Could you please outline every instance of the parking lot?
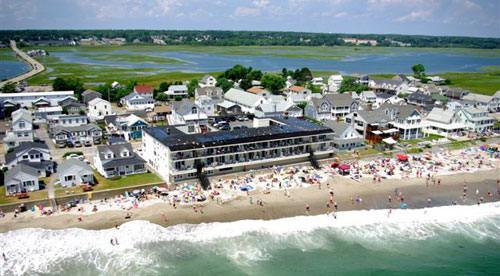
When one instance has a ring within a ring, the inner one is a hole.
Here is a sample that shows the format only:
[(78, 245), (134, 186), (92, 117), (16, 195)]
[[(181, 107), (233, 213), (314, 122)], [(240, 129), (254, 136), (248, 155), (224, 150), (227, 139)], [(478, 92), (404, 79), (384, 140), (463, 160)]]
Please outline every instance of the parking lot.
[(253, 120), (247, 119), (249, 118), (245, 116), (246, 120), (239, 120), (234, 116), (224, 118), (220, 118), (218, 125), (225, 124), (224, 122), (225, 122), (229, 125), (229, 129), (218, 129), (220, 128), (213, 125), (215, 124), (217, 119), (216, 118), (212, 118), (210, 119), (209, 130), (210, 132), (221, 131), (228, 131), (236, 129), (243, 127), (250, 128), (254, 127), (253, 126)]

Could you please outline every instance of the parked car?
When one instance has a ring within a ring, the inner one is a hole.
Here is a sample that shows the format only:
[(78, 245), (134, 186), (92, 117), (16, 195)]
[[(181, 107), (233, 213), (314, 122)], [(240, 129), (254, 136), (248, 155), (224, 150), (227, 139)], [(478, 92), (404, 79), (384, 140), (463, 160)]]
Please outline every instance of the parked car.
[(248, 119), (248, 117), (244, 115), (240, 115), (236, 116), (236, 119), (239, 121), (247, 121)]
[(60, 148), (65, 148), (66, 147), (66, 143), (62, 142), (58, 142), (60, 143), (57, 143), (57, 147)]
[(241, 127), (240, 125), (241, 129), (247, 129), (249, 128), (245, 125), (241, 125)]
[(82, 143), (79, 141), (75, 141), (74, 145), (75, 143), (75, 147), (82, 147)]
[(74, 147), (74, 145), (71, 141), (67, 141), (66, 144), (67, 147), (72, 148)]
[(75, 158), (73, 159), (78, 159), (82, 160), (83, 158), (83, 156), (81, 155), (75, 154), (71, 154), (67, 156), (66, 159), (70, 159)]
[(92, 144), (90, 140), (86, 140), (84, 143), (85, 147), (89, 147), (93, 145)]
[(234, 125), (233, 130), (236, 130), (241, 129), (241, 126), (235, 126)]
[(219, 128), (219, 130), (223, 130), (223, 131), (227, 130), (231, 130), (230, 126), (228, 125), (230, 124), (223, 124), (225, 125), (221, 125)]

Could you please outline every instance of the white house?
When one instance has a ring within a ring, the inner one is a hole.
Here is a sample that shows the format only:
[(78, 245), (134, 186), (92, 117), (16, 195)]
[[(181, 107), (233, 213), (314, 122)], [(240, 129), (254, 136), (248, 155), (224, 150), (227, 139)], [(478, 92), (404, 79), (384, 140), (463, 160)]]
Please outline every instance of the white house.
[(322, 98), (312, 98), (308, 103), (304, 109), (304, 115), (310, 118), (314, 118), (314, 119), (322, 121), (331, 120), (332, 118), (331, 109), (332, 111), (331, 105), (328, 100), (324, 97)]
[(25, 142), (33, 142), (33, 121), (32, 116), (30, 111), (23, 109), (18, 109), (12, 113), (12, 131), (7, 132), (5, 137), (3, 141), (4, 141), (4, 147), (6, 150), (10, 148), (15, 147)]
[(433, 134), (441, 135), (447, 137), (451, 136), (455, 136), (463, 132), (467, 127), (462, 121), (462, 119), (458, 116), (458, 112), (455, 110), (450, 110), (445, 107), (443, 108), (433, 108), (425, 120), (426, 124), (426, 132)]
[(10, 152), (5, 155), (6, 165), (9, 169), (9, 170), (13, 168), (22, 163), (23, 164), (28, 165), (37, 169), (39, 173), (40, 177), (45, 177), (47, 172), (55, 172), (54, 163), (51, 157), (49, 149), (46, 144), (38, 142), (26, 142), (14, 148), (13, 152)]
[(208, 117), (204, 110), (199, 107), (196, 103), (192, 102), (188, 99), (184, 99), (181, 101), (175, 101), (173, 107), (172, 114), (167, 116), (167, 119), (170, 125), (187, 125), (188, 129), (188, 132), (201, 132), (196, 128), (200, 125), (208, 125)]
[(196, 97), (195, 104), (199, 106), (204, 113), (208, 116), (214, 116), (215, 114), (215, 106), (213, 101), (211, 97), (205, 95), (205, 96)]
[(58, 167), (58, 173), (61, 184), (65, 187), (75, 186), (83, 183), (90, 184), (94, 184), (94, 177), (92, 169), (84, 162), (78, 159), (74, 158), (69, 158)]
[(340, 151), (344, 151), (361, 149), (365, 148), (364, 138), (361, 134), (356, 131), (352, 125), (344, 122), (338, 122), (334, 120), (328, 120), (325, 122), (325, 126), (331, 128), (334, 132), (333, 139), (334, 147)]
[(5, 175), (5, 190), (7, 195), (18, 193), (36, 191), (40, 189), (39, 184), (39, 175), (36, 169), (32, 167), (23, 164), (19, 164), (19, 165), (13, 168), (8, 170)]
[(289, 96), (293, 94), (299, 94), (307, 96), (310, 96), (312, 92), (312, 91), (306, 88), (300, 86), (294, 85), (290, 87), (285, 89), (284, 91), (287, 96)]
[(153, 87), (152, 87), (148, 85), (135, 85), (134, 88), (133, 92), (134, 92), (140, 95), (145, 98), (153, 98), (153, 94), (154, 90)]
[(34, 122), (39, 123), (46, 123), (49, 118), (57, 117), (61, 115), (62, 115), (62, 107), (58, 106), (52, 106), (54, 107), (49, 107), (39, 108), (33, 112)]
[(399, 129), (400, 135), (400, 140), (405, 140), (421, 138), (423, 135), (423, 129), (427, 126), (423, 121), (422, 114), (417, 110), (415, 106), (411, 105), (396, 105), (387, 103), (383, 103), (378, 109), (381, 110), (392, 119), (392, 124), (395, 128)]
[(123, 176), (135, 174), (146, 173), (147, 171), (145, 166), (146, 162), (134, 152), (130, 143), (122, 143), (120, 144), (106, 145), (97, 147), (94, 163), (95, 167), (100, 174), (105, 177), (108, 178), (115, 176)]
[(470, 107), (465, 107), (458, 110), (457, 113), (463, 124), (465, 124), (467, 130), (478, 133), (484, 133), (492, 130), (494, 122), (493, 118), (489, 117), (487, 110), (478, 108)]
[(164, 92), (168, 97), (170, 99), (174, 99), (179, 96), (185, 98), (188, 96), (188, 89), (186, 85), (173, 85), (169, 86), (168, 90)]
[(287, 78), (285, 82), (285, 87), (288, 88), (296, 84), (296, 80), (291, 77), (292, 76), (287, 76)]
[(324, 81), (322, 77), (316, 77), (312, 79), (311, 82), (312, 85), (317, 85), (319, 86), (325, 84), (323, 83)]
[(147, 110), (152, 111), (154, 108), (154, 99), (151, 97), (146, 97), (136, 92), (133, 92), (128, 95), (120, 99), (121, 104), (126, 107), (127, 110), (130, 111)]
[(43, 105), (48, 106), (57, 106), (59, 101), (64, 99), (69, 96), (73, 96), (75, 91), (55, 91), (53, 92), (34, 92), (12, 93), (0, 93), (0, 102), (4, 101), (4, 107), (14, 107), (19, 104), (22, 107), (32, 107), (37, 102), (43, 102)]
[(253, 94), (242, 90), (231, 88), (226, 92), (225, 97), (225, 102), (232, 103), (241, 107), (242, 112), (249, 113), (254, 113), (256, 107), (264, 103), (268, 102), (264, 97)]
[(342, 75), (338, 74), (339, 75), (331, 75), (328, 79), (328, 85), (331, 86), (336, 86), (340, 87), (342, 83), (343, 79)]
[(401, 81), (392, 79), (378, 79), (374, 80), (370, 80), (368, 84), (369, 88), (377, 92), (385, 92), (395, 94), (399, 94), (404, 93), (408, 90), (409, 86), (406, 82)]
[(215, 87), (215, 86), (217, 82), (216, 78), (210, 75), (204, 75), (199, 83), (199, 86), (202, 87)]
[(105, 117), (103, 116), (112, 115), (111, 104), (107, 101), (100, 98), (94, 98), (93, 100), (89, 101), (88, 105), (88, 109), (89, 109), (88, 115), (91, 121), (101, 120)]
[(377, 97), (375, 93), (372, 91), (368, 90), (366, 91), (362, 91), (360, 95), (360, 98), (362, 102), (367, 103), (375, 103), (377, 101)]
[(55, 125), (67, 127), (73, 127), (80, 126), (88, 124), (88, 117), (85, 113), (85, 115), (60, 115), (57, 119), (53, 118), (51, 120), (52, 125), (50, 126), (54, 127)]

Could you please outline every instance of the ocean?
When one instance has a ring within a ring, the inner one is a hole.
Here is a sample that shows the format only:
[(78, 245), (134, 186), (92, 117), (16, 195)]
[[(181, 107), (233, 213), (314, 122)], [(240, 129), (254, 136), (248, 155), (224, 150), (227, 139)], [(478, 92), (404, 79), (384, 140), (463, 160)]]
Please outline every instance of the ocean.
[[(336, 219), (327, 215), (303, 216), (273, 220), (246, 220), (227, 223), (209, 223), (197, 225), (179, 225), (165, 228), (145, 221), (132, 221), (122, 225), (118, 229), (94, 230), (71, 229), (61, 230), (23, 229), (0, 234), (0, 250), (6, 255), (7, 261), (0, 260), (0, 275), (406, 275), (500, 275), (500, 202), (475, 206), (450, 206), (410, 210), (393, 210), (391, 214), (386, 210), (357, 211), (339, 212)], [(111, 245), (110, 239), (118, 239), (118, 245)]]

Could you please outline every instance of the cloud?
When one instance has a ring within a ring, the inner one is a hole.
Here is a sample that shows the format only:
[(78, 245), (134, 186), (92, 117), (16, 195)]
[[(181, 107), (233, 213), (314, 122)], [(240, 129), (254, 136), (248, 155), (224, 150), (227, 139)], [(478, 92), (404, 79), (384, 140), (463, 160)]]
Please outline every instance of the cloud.
[(100, 20), (134, 18), (138, 18), (146, 16), (153, 17), (161, 17), (166, 15), (174, 9), (174, 8), (182, 6), (182, 0), (109, 0), (105, 1), (101, 0), (78, 0), (76, 5), (94, 10), (96, 18)]
[(467, 9), (479, 9), (480, 7), (479, 5), (474, 2), (470, 0), (453, 0), (453, 3), (459, 5), (460, 5), (466, 8)]
[(335, 14), (334, 17), (337, 18), (341, 18), (346, 16), (349, 14), (346, 12), (339, 12)]
[(429, 18), (429, 16), (433, 13), (429, 10), (421, 10), (417, 11), (413, 11), (409, 14), (400, 17), (395, 19), (394, 21), (399, 22), (411, 21), (418, 20), (425, 20)]
[(0, 6), (0, 18), (6, 18), (9, 12), (16, 21), (29, 20), (33, 20), (36, 18), (38, 11), (36, 4), (33, 0), (26, 1), (10, 0), (0, 0), (3, 2)]
[(272, 5), (270, 1), (264, 0), (256, 0), (254, 1), (253, 1), (250, 7), (237, 7), (234, 11), (232, 15), (232, 17), (250, 16), (258, 16), (265, 12), (273, 14), (278, 14), (280, 10), (279, 6)]

